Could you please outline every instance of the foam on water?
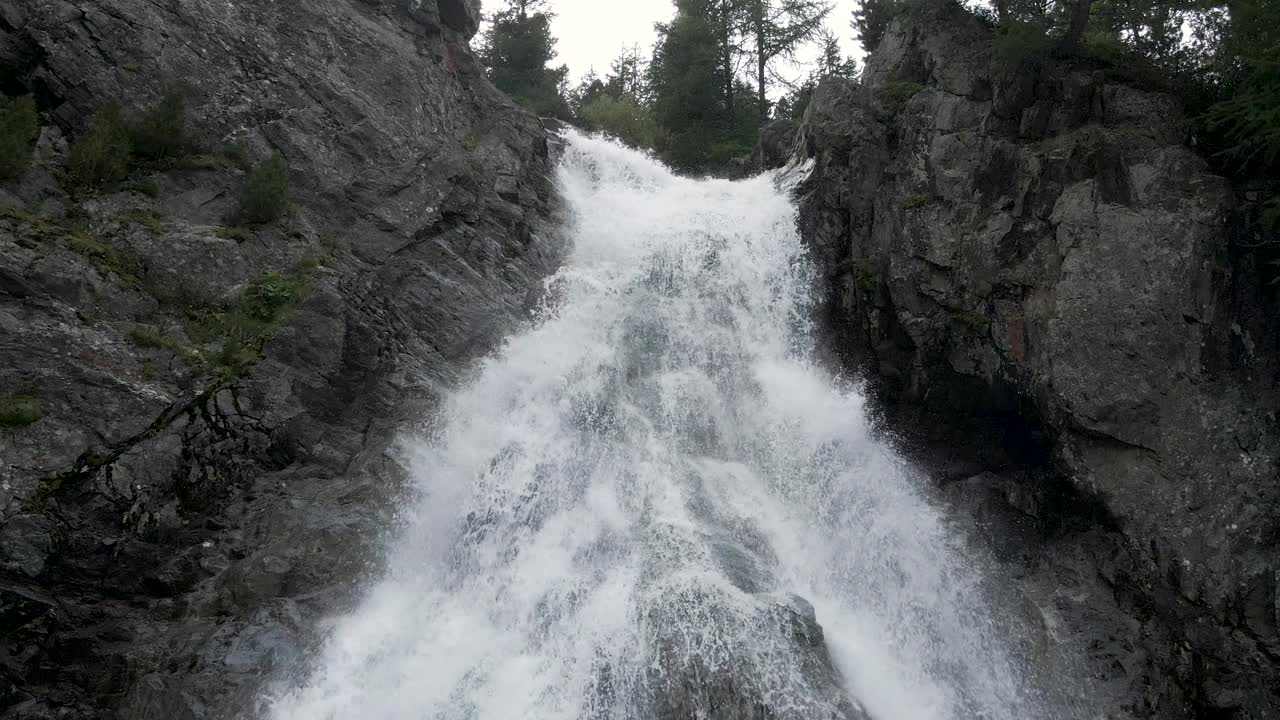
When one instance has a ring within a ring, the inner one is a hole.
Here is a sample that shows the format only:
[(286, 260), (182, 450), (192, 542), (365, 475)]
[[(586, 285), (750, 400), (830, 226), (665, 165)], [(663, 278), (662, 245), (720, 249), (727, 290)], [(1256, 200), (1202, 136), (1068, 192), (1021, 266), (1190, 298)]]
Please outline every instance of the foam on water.
[(672, 640), (706, 667), (750, 673), (778, 714), (815, 712), (809, 682), (769, 630), (753, 619), (762, 597), (801, 596), (812, 604), (846, 688), (877, 720), (1022, 719), (1053, 716), (1039, 704), (983, 602), (977, 571), (923, 495), (919, 474), (870, 434), (863, 398), (816, 367), (809, 321), (815, 276), (795, 230), (795, 208), (787, 193), (798, 171), (734, 182), (677, 178), (658, 163), (607, 141), (570, 133), (557, 180), (572, 212), (572, 256), (548, 285), (553, 304), (479, 368), (473, 380), (447, 401), (437, 435), (408, 443), (416, 491), (390, 549), (389, 572), (335, 628), (307, 678), (268, 702), (273, 720), (567, 719), (652, 717), (653, 690)]

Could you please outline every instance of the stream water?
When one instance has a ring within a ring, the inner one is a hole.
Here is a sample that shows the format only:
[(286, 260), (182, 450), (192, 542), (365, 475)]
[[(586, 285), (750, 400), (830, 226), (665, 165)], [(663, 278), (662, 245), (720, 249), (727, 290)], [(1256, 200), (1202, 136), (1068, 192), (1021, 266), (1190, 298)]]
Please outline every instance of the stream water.
[(549, 302), (538, 318), (486, 360), (444, 406), (435, 434), (405, 443), (416, 491), (404, 506), (403, 526), (390, 542), (388, 570), (349, 616), (339, 619), (307, 678), (268, 701), (272, 720), (541, 720), (593, 718), (824, 718), (1024, 720), (1060, 716), (1039, 698), (981, 590), (982, 571), (926, 496), (926, 478), (872, 434), (862, 395), (818, 366), (810, 321), (815, 277), (796, 230), (791, 190), (803, 172), (795, 169), (737, 182), (682, 179), (639, 152), (570, 132), (557, 179), (571, 211), (572, 254), (549, 282)]

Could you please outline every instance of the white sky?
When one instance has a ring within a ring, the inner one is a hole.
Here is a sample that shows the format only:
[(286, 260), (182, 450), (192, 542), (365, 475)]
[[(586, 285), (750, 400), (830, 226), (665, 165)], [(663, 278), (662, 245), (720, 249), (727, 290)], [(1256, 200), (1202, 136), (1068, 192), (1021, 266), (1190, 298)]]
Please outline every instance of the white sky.
[[(552, 30), (558, 39), (556, 63), (565, 63), (570, 68), (571, 82), (575, 83), (592, 68), (601, 76), (607, 72), (611, 62), (623, 47), (639, 44), (647, 56), (654, 40), (653, 23), (670, 20), (674, 11), (672, 0), (550, 0), (549, 9), (557, 15)], [(858, 4), (857, 0), (833, 0), (834, 8), (826, 21), (829, 29), (840, 37), (846, 54), (861, 58), (862, 53), (854, 38), (850, 23), (852, 11)], [(486, 9), (497, 4), (494, 0), (486, 0)], [(798, 78), (802, 72), (785, 73)]]

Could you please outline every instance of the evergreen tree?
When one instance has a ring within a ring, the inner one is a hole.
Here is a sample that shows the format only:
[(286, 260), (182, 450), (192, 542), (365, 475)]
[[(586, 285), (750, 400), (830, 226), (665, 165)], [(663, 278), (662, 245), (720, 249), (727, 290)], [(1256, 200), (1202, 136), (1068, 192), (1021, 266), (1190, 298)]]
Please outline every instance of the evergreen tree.
[(646, 64), (637, 46), (624, 49), (612, 63), (609, 75), (602, 81), (591, 71), (574, 92), (574, 104), (578, 123), (587, 129), (605, 133), (631, 146), (644, 149), (653, 149), (658, 145), (660, 133), (647, 100)]
[(823, 26), (817, 34), (820, 50), (816, 72), (818, 78), (831, 77), (836, 77), (848, 79), (856, 76), (858, 72), (856, 62), (851, 58), (844, 56), (840, 45), (839, 38), (829, 29)]
[(852, 25), (856, 35), (865, 52), (869, 54), (875, 51), (879, 44), (892, 19), (901, 11), (904, 0), (862, 0), (861, 4), (853, 13)]
[(747, 154), (754, 143), (761, 111), (754, 99), (752, 90), (738, 79), (736, 69), (736, 29), (731, 25), (737, 8), (723, 0), (676, 0), (676, 16), (671, 22), (657, 26), (658, 36), (648, 74), (649, 91), (655, 120), (662, 131), (658, 150), (665, 160), (678, 169), (688, 172), (704, 172), (726, 164), (732, 158)]
[(1270, 178), (1274, 196), (1269, 203), (1274, 209), (1273, 221), (1276, 231), (1280, 233), (1280, 185), (1275, 178), (1280, 177), (1280, 0), (1234, 0), (1225, 14), (1230, 23), (1217, 32), (1218, 47), (1205, 54), (1212, 59), (1208, 66), (1216, 71), (1219, 80), (1213, 90), (1217, 101), (1204, 113), (1206, 130), (1214, 135), (1213, 140), (1222, 147), (1221, 153), (1239, 167)]
[(777, 119), (787, 119), (798, 120), (802, 119), (818, 83), (827, 78), (855, 79), (859, 74), (856, 62), (842, 54), (838, 37), (825, 26), (818, 34), (820, 52), (815, 67), (801, 84), (795, 87), (775, 105), (773, 117)]
[(548, 67), (556, 57), (555, 40), (551, 33), (552, 14), (543, 10), (547, 0), (508, 0), (508, 7), (494, 14), (480, 46), (479, 54), (494, 85), (539, 115), (569, 120), (571, 115), (565, 93), (568, 71), (566, 66)]
[(638, 45), (624, 49), (612, 63), (605, 85), (609, 93), (615, 97), (630, 97), (637, 100), (643, 99), (645, 95), (645, 84), (646, 63), (642, 56)]
[(581, 118), (583, 108), (606, 93), (606, 86), (592, 68), (583, 78), (578, 85), (570, 92), (568, 100), (575, 117)]
[(748, 47), (752, 56), (758, 106), (762, 118), (767, 117), (769, 104), (767, 99), (768, 71), (771, 63), (779, 57), (792, 57), (799, 46), (815, 37), (823, 28), (823, 23), (831, 8), (830, 3), (825, 0), (740, 0), (745, 18), (744, 31), (748, 38)]

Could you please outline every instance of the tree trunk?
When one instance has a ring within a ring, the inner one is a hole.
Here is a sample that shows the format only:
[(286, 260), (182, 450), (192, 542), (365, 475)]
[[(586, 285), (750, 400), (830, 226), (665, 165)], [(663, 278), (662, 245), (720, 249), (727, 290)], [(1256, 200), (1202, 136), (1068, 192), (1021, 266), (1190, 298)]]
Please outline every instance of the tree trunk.
[(753, 21), (756, 46), (757, 81), (758, 99), (758, 111), (762, 125), (768, 121), (768, 107), (766, 89), (767, 43), (768, 35), (764, 4), (764, 0), (757, 0), (753, 8)]
[(762, 125), (767, 122), (769, 110), (766, 92), (766, 58), (762, 50), (758, 55), (757, 70), (759, 111)]
[(1073, 0), (1069, 10), (1069, 18), (1067, 31), (1063, 38), (1062, 45), (1064, 49), (1073, 51), (1079, 48), (1087, 29), (1093, 0)]
[(723, 90), (725, 99), (728, 125), (732, 125), (736, 117), (734, 79), (732, 36), (733, 29), (731, 24), (733, 19), (730, 6), (726, 2), (721, 4), (722, 17), (720, 19), (722, 36), (721, 41), (722, 64), (724, 86)]

